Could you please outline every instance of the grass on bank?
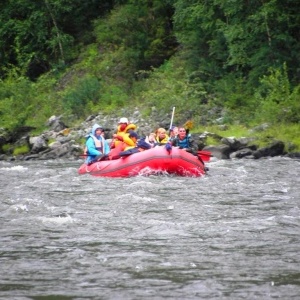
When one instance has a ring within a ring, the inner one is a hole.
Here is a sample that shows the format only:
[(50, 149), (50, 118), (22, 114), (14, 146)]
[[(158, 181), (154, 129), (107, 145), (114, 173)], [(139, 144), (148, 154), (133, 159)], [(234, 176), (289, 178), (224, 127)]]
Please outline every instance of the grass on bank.
[[(264, 129), (259, 129), (260, 127), (250, 129), (244, 126), (238, 125), (227, 125), (223, 127), (216, 125), (209, 126), (197, 128), (197, 130), (192, 131), (202, 132), (207, 131), (223, 137), (233, 137), (238, 138), (245, 137), (254, 138), (256, 143), (259, 147), (263, 147), (269, 145), (272, 141), (279, 140), (285, 143), (285, 150), (289, 152), (300, 152), (300, 124), (279, 124), (277, 125), (269, 126)], [(221, 143), (217, 140), (210, 137), (207, 140), (207, 144), (212, 145), (216, 145)]]
[(23, 146), (16, 147), (13, 151), (13, 156), (16, 156), (25, 154), (29, 153), (30, 150), (28, 146), (27, 145), (23, 145)]

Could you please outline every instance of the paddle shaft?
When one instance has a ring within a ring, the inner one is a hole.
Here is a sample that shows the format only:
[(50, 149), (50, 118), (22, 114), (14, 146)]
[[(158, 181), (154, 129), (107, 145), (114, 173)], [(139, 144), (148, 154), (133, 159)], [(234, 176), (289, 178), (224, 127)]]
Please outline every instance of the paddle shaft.
[(173, 123), (175, 111), (175, 107), (173, 107), (173, 109), (171, 119), (170, 128), (169, 129), (171, 130)]
[[(107, 157), (107, 155), (103, 154), (102, 154), (98, 157), (97, 161), (100, 161)], [(84, 157), (82, 158), (87, 157), (90, 155), (86, 154), (80, 154), (79, 157)]]

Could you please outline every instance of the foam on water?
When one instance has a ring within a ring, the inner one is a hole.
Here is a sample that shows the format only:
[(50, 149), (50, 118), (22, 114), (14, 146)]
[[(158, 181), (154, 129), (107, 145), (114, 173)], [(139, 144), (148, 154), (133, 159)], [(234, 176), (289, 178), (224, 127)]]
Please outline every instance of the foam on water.
[(1, 167), (0, 170), (1, 171), (10, 171), (17, 172), (15, 171), (24, 172), (28, 170), (28, 168), (20, 165), (15, 165), (17, 166), (12, 165), (14, 166), (5, 167)]

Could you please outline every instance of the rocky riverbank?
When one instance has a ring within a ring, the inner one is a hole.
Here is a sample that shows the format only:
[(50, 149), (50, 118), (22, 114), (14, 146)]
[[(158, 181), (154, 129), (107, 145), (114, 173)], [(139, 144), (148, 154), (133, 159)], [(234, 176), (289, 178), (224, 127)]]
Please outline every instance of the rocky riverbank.
[[(83, 152), (85, 138), (89, 133), (93, 124), (97, 123), (103, 126), (107, 140), (110, 139), (118, 124), (119, 116), (109, 116), (99, 113), (100, 114), (90, 116), (82, 123), (78, 126), (72, 128), (66, 125), (61, 117), (52, 116), (47, 123), (49, 129), (37, 136), (33, 136), (31, 132), (33, 128), (27, 127), (23, 127), (12, 135), (9, 135), (4, 132), (0, 133), (0, 145), (1, 149), (0, 160), (6, 160), (10, 161), (17, 160), (45, 160), (61, 158), (74, 159), (78, 159)], [(253, 159), (258, 159), (263, 157), (286, 156), (293, 158), (300, 158), (300, 152), (289, 153), (285, 152), (285, 144), (281, 141), (271, 141), (267, 147), (259, 148), (255, 143), (255, 139), (249, 138), (223, 137), (210, 132), (200, 132), (198, 133), (192, 133), (192, 137), (200, 150), (210, 151), (215, 158), (222, 159), (240, 158)], [(130, 121), (138, 126), (138, 134), (141, 136), (147, 135), (156, 128), (160, 127), (169, 128), (170, 117), (168, 115), (164, 116), (160, 115), (153, 110), (151, 119), (144, 120), (138, 109), (131, 114), (124, 112), (124, 116), (128, 117)], [(24, 146), (30, 150), (27, 154), (14, 155), (14, 149)], [(206, 141), (208, 137), (212, 137), (220, 143), (216, 146), (207, 145)], [(9, 148), (4, 153), (3, 148), (9, 144)]]

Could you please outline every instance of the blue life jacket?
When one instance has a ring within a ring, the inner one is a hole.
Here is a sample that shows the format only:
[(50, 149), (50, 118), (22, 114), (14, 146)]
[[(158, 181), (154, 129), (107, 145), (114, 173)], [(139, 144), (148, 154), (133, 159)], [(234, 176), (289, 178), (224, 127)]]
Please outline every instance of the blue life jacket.
[(173, 145), (175, 146), (179, 146), (180, 149), (186, 148), (190, 148), (191, 147), (190, 140), (190, 136), (186, 136), (183, 140), (180, 140), (179, 137), (176, 137), (173, 141)]

